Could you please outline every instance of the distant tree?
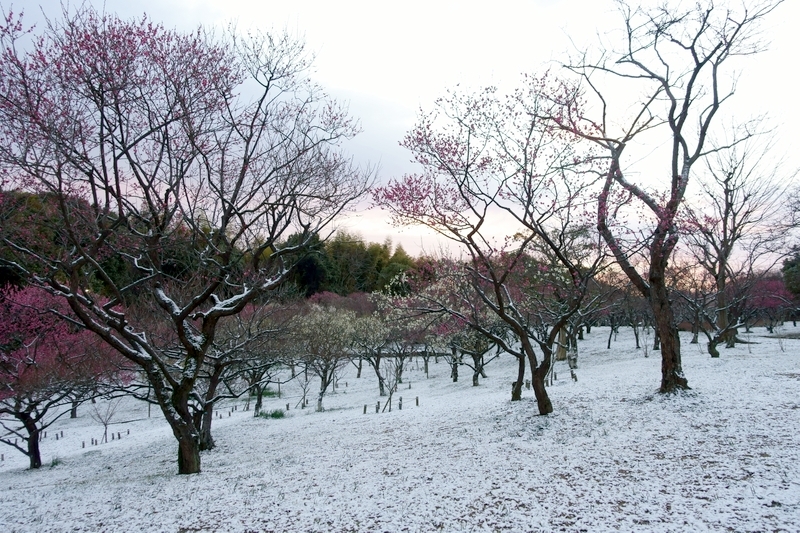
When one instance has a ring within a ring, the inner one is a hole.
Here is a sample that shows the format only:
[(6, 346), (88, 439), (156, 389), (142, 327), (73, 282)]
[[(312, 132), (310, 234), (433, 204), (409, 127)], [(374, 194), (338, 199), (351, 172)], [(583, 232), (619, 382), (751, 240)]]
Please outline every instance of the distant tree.
[(0, 292), (0, 425), (6, 433), (0, 437), (0, 442), (11, 446), (28, 456), (32, 470), (41, 466), (40, 438), (44, 430), (72, 409), (75, 399), (85, 400), (104, 392), (104, 387), (115, 385), (121, 380), (124, 369), (117, 366), (121, 361), (102, 345), (98, 347), (96, 337), (81, 327), (63, 300), (52, 296), (40, 289), (32, 287), (21, 289), (7, 287)]
[(353, 311), (311, 304), (307, 312), (296, 319), (294, 326), (294, 344), (300, 361), (305, 368), (320, 379), (320, 386), (316, 407), (316, 411), (322, 411), (324, 396), (336, 378), (338, 373), (349, 361), (352, 352), (355, 321), (356, 317)]
[[(752, 138), (739, 144), (710, 154), (706, 162), (707, 170), (698, 180), (702, 193), (685, 209), (684, 234), (685, 245), (696, 261), (714, 281), (714, 310), (708, 310), (709, 300), (703, 308), (712, 315), (719, 339), (713, 338), (710, 343), (725, 342), (726, 347), (734, 347), (736, 340), (736, 316), (732, 316), (733, 302), (728, 302), (731, 296), (728, 284), (737, 280), (740, 286), (746, 280), (756, 281), (757, 273), (770, 271), (781, 258), (792, 228), (790, 213), (785, 203), (791, 183), (791, 176), (779, 175), (780, 165), (769, 159), (770, 147)], [(710, 347), (711, 356), (718, 356), (716, 349)]]

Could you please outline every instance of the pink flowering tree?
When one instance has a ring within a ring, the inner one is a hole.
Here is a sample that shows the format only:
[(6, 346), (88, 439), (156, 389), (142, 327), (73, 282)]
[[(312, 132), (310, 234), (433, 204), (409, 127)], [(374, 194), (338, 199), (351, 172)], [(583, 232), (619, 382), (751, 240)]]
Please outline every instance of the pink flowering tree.
[[(567, 66), (581, 81), (571, 89), (552, 93), (552, 99), (560, 104), (551, 119), (567, 130), (591, 141), (604, 150), (607, 162), (603, 187), (597, 199), (597, 227), (620, 266), (632, 283), (650, 303), (661, 344), (662, 367), (661, 392), (690, 388), (682, 366), (680, 344), (667, 276), (668, 267), (680, 235), (679, 213), (696, 166), (710, 153), (724, 148), (708, 142), (719, 113), (736, 88), (728, 65), (739, 56), (754, 54), (764, 47), (758, 37), (759, 23), (780, 4), (780, 0), (770, 0), (741, 4), (739, 9), (705, 3), (664, 5), (649, 10), (617, 0), (623, 23), (623, 37), (618, 46), (602, 47), (597, 60), (587, 53)], [(666, 149), (653, 152), (652, 158), (662, 163), (646, 167), (660, 169), (649, 181), (636, 178), (650, 176), (650, 171), (639, 173), (631, 169), (633, 159), (628, 159), (628, 153), (645, 140), (665, 145)], [(641, 96), (633, 108), (627, 98), (620, 98), (625, 87)], [(732, 144), (750, 135), (746, 129)]]
[[(25, 30), (20, 18), (10, 13), (0, 25), (0, 162), (15, 187), (53, 197), (57, 208), (60, 245), (54, 253), (20, 236), (4, 237), (3, 245), (14, 257), (6, 262), (29, 284), (41, 287), (67, 302), (79, 323), (140, 368), (178, 443), (178, 473), (200, 472), (200, 432), (191, 403), (199, 394), (220, 321), (243, 311), (255, 298), (265, 301), (283, 284), (298, 258), (337, 216), (365, 191), (371, 173), (355, 167), (341, 149), (341, 142), (357, 133), (358, 125), (306, 75), (310, 65), (302, 44), (287, 35), (214, 35), (201, 29), (189, 34), (167, 29), (147, 19), (125, 21), (84, 6), (51, 22), (37, 35)], [(173, 334), (166, 348), (151, 340), (152, 324), (164, 324)], [(144, 316), (133, 311), (143, 301), (154, 311)], [(88, 209), (73, 209), (79, 199)], [(176, 245), (183, 254), (175, 259)]]
[[(474, 94), (452, 93), (436, 102), (435, 110), (421, 115), (417, 124), (402, 141), (423, 169), (417, 174), (405, 176), (373, 191), (374, 202), (390, 212), (396, 224), (419, 224), (431, 228), (454, 243), (456, 254), (463, 254), (464, 260), (437, 265), (437, 281), (419, 296), (426, 311), (451, 314), (520, 359), (520, 372), (511, 397), (519, 400), (526, 361), (530, 366), (539, 413), (552, 413), (552, 406), (543, 382), (551, 367), (553, 345), (558, 332), (581, 305), (589, 281), (604, 257), (597, 241), (587, 229), (586, 206), (591, 196), (593, 158), (575, 141), (575, 137), (540, 117), (550, 114), (551, 103), (540, 95), (559, 85), (548, 76), (525, 78), (523, 87), (508, 96), (499, 96), (493, 87)], [(530, 292), (526, 293), (518, 284), (525, 278), (517, 273), (526, 268), (533, 258), (543, 265), (552, 259), (565, 275), (559, 313), (538, 330)], [(510, 330), (513, 340), (504, 333)]]
[(87, 399), (103, 392), (105, 388), (115, 386), (123, 371), (117, 359), (97, 345), (96, 337), (77, 324), (65, 301), (34, 287), (19, 289), (8, 287), (0, 291), (0, 426), (4, 431), (0, 441), (15, 448), (29, 457), (31, 468), (39, 468), (41, 464), (40, 439), (42, 431), (72, 409), (73, 397)]

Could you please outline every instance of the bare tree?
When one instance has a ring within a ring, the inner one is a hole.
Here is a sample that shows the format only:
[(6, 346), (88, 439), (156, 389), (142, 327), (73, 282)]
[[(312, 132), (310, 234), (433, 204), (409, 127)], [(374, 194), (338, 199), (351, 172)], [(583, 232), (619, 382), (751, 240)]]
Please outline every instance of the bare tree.
[[(541, 117), (549, 114), (553, 105), (541, 94), (555, 84), (546, 76), (526, 78), (522, 87), (506, 97), (500, 97), (492, 87), (473, 95), (452, 94), (437, 101), (436, 111), (421, 116), (416, 127), (407, 134), (404, 143), (424, 169), (422, 173), (397, 180), (373, 193), (377, 203), (390, 211), (398, 224), (424, 224), (456, 243), (467, 260), (441, 263), (439, 294), (427, 293), (429, 309), (453, 315), (518, 358), (519, 368), (511, 399), (520, 400), (526, 362), (530, 364), (533, 386), (540, 415), (553, 411), (543, 382), (551, 367), (553, 346), (558, 333), (580, 306), (589, 281), (604, 257), (581, 219), (591, 185), (586, 173), (592, 170), (592, 154), (575, 143), (572, 135), (554, 127)], [(560, 300), (554, 320), (540, 321), (537, 308), (531, 305), (538, 296), (534, 291), (520, 291), (525, 279), (520, 272), (531, 265), (533, 254), (547, 250), (538, 262), (549, 266), (546, 259), (551, 256), (569, 281), (560, 291), (547, 291)], [(499, 319), (517, 341), (511, 342), (496, 333), (494, 327)], [(493, 235), (497, 228), (504, 228), (505, 235)]]
[[(306, 75), (309, 64), (303, 45), (288, 35), (214, 36), (201, 30), (186, 35), (143, 20), (124, 21), (85, 6), (50, 23), (33, 43), (21, 44), (27, 37), (20, 22), (10, 15), (1, 28), (0, 163), (18, 186), (44, 191), (57, 200), (61, 248), (51, 254), (34, 242), (6, 238), (3, 243), (20, 258), (10, 262), (25, 280), (66, 300), (81, 323), (141, 369), (178, 443), (178, 472), (186, 474), (200, 472), (200, 434), (191, 405), (215, 342), (218, 324), (225, 317), (236, 315), (257, 298), (266, 299), (284, 282), (298, 256), (337, 216), (365, 191), (369, 173), (356, 168), (340, 149), (340, 142), (358, 132), (357, 124)], [(153, 318), (171, 328), (177, 343), (166, 350), (151, 342), (148, 326), (129, 312), (133, 301), (149, 300), (159, 313)], [(112, 256), (123, 263), (126, 276), (108, 264)], [(287, 245), (289, 233), (297, 237)]]
[(337, 372), (346, 365), (352, 355), (355, 315), (353, 311), (313, 305), (305, 315), (298, 317), (295, 327), (295, 341), (299, 356), (306, 369), (310, 371), (320, 379), (320, 387), (316, 407), (316, 411), (323, 411), (323, 399), (328, 389), (334, 382)]
[(105, 401), (105, 405), (103, 406), (99, 403), (93, 403), (90, 415), (92, 419), (103, 426), (104, 431), (102, 439), (102, 442), (107, 443), (108, 441), (108, 427), (116, 414), (117, 409), (121, 401), (121, 398), (110, 398)]
[[(735, 280), (741, 298), (743, 285), (755, 283), (756, 273), (767, 273), (783, 258), (792, 227), (790, 213), (785, 202), (793, 182), (780, 172), (781, 167), (768, 159), (770, 153), (769, 144), (764, 144), (763, 135), (713, 153), (706, 161), (706, 172), (697, 179), (702, 193), (686, 208), (685, 237), (686, 246), (695, 260), (714, 281), (713, 306), (704, 305), (705, 324), (715, 332), (709, 336), (709, 353), (714, 357), (720, 356), (715, 347), (723, 341), (729, 348), (736, 344), (737, 317), (731, 315), (731, 309), (735, 308), (735, 297), (727, 284)], [(706, 295), (707, 305), (712, 303), (711, 295)]]
[[(668, 266), (679, 237), (678, 216), (696, 165), (710, 153), (722, 149), (707, 142), (722, 106), (733, 94), (736, 78), (729, 78), (728, 64), (737, 57), (757, 53), (765, 46), (758, 33), (759, 23), (780, 4), (782, 0), (771, 0), (743, 3), (738, 9), (710, 3), (697, 3), (687, 7), (679, 3), (665, 4), (650, 10), (631, 6), (622, 0), (617, 1), (625, 29), (619, 47), (603, 49), (599, 59), (590, 59), (587, 54), (567, 67), (583, 81), (580, 87), (564, 88), (553, 98), (563, 105), (552, 117), (563, 127), (594, 142), (606, 151), (608, 162), (604, 185), (598, 201), (597, 226), (620, 266), (634, 285), (650, 302), (661, 344), (662, 366), (661, 392), (688, 388), (688, 381), (683, 372), (679, 339), (666, 276)], [(637, 182), (627, 167), (626, 148), (661, 131), (668, 149), (659, 171), (665, 178)], [(622, 104), (627, 120), (617, 129), (618, 120), (612, 113), (615, 102), (627, 86), (634, 86), (643, 98), (631, 113), (629, 101)], [(619, 220), (626, 211), (622, 207), (631, 202), (649, 214), (649, 218), (639, 220), (637, 224), (650, 224), (629, 235), (632, 225)], [(587, 116), (582, 88), (587, 88), (598, 114), (594, 119)], [(643, 275), (634, 265), (640, 251), (647, 271)], [(750, 135), (746, 130), (734, 143)], [(612, 88), (611, 82), (622, 82)]]

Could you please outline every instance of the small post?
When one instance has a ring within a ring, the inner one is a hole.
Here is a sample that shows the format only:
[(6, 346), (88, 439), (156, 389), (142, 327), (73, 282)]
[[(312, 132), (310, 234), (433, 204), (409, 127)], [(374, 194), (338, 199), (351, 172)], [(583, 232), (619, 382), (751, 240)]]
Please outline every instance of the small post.
[(127, 435), (130, 435), (130, 429), (127, 430)]
[(85, 448), (85, 441), (82, 441), (82, 448)]
[(60, 440), (59, 439), (59, 435), (60, 434), (56, 433), (56, 441)]
[(288, 402), (286, 405), (286, 409), (288, 412), (290, 405)]
[(416, 405), (418, 408), (419, 404), (419, 398), (417, 395), (416, 400)]
[(111, 435), (112, 437), (112, 441), (114, 441), (114, 434), (112, 431)]
[(4, 454), (0, 454), (0, 461), (4, 461)]
[(363, 413), (364, 414), (366, 414), (367, 410), (367, 404), (364, 404)]
[(63, 433), (63, 429), (61, 432), (61, 435), (60, 435), (62, 439), (64, 437)]
[(376, 404), (376, 414), (380, 412), (380, 402), (379, 400)]
[(121, 434), (119, 431), (117, 434), (117, 440), (120, 440), (121, 438)]
[(402, 410), (402, 397), (399, 397), (399, 402), (398, 409), (401, 410)]
[(525, 383), (526, 389), (529, 390), (531, 389), (531, 382), (530, 380), (526, 380)]
[(408, 388), (410, 391), (411, 387), (411, 382), (409, 382), (408, 384)]

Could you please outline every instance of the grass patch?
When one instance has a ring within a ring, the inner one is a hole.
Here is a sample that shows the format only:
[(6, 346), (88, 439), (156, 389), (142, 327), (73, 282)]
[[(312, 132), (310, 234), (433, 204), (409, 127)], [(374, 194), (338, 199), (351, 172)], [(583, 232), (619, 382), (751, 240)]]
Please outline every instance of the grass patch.
[(263, 411), (258, 415), (263, 418), (280, 419), (285, 418), (285, 412), (280, 409), (269, 411)]

